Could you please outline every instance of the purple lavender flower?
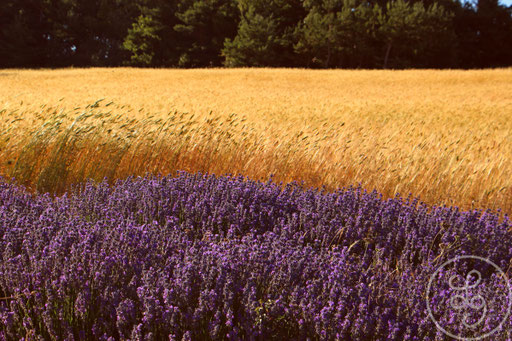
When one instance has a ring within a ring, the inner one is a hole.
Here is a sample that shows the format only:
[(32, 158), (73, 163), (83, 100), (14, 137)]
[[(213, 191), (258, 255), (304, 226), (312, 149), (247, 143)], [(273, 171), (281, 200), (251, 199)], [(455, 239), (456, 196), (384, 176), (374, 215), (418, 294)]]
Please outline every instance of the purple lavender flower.
[[(440, 340), (446, 337), (428, 316), (424, 297), (430, 277), (444, 260), (457, 255), (475, 255), (487, 258), (506, 270), (512, 257), (512, 224), (509, 217), (482, 210), (462, 211), (455, 207), (429, 207), (416, 200), (397, 198), (385, 200), (377, 193), (368, 193), (359, 188), (346, 188), (331, 193), (302, 188), (297, 184), (282, 186), (269, 181), (265, 183), (234, 177), (181, 173), (176, 177), (130, 178), (110, 186), (105, 182), (97, 184), (90, 182), (64, 196), (32, 195), (16, 185), (0, 182), (0, 340), (20, 340), (29, 333), (39, 339), (71, 339), (136, 340), (257, 339)], [(499, 277), (489, 275), (481, 292), (507, 290)], [(439, 285), (439, 291), (433, 300), (439, 307), (448, 300), (452, 292)], [(441, 312), (434, 308), (444, 323), (457, 324), (459, 315)], [(491, 307), (494, 316), (506, 314), (507, 298)], [(509, 318), (496, 336), (506, 338), (512, 334), (512, 324)], [(490, 329), (495, 321), (490, 318), (482, 323), (484, 330)]]

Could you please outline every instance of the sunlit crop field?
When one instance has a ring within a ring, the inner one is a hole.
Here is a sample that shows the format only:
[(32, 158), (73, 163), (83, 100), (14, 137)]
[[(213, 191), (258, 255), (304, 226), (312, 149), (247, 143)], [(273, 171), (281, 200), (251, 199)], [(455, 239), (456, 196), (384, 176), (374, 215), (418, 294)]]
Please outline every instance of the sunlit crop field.
[(62, 191), (87, 178), (101, 180), (153, 173), (169, 174), (179, 170), (239, 174), (255, 179), (267, 179), (272, 175), (275, 181), (304, 181), (306, 185), (330, 189), (359, 184), (370, 190), (375, 189), (387, 196), (411, 194), (430, 204), (451, 204), (467, 208), (490, 208), (512, 213), (512, 69), (464, 71), (333, 71), (269, 69), (154, 70), (149, 69), (71, 69), (67, 70), (0, 70), (0, 175), (41, 191)]

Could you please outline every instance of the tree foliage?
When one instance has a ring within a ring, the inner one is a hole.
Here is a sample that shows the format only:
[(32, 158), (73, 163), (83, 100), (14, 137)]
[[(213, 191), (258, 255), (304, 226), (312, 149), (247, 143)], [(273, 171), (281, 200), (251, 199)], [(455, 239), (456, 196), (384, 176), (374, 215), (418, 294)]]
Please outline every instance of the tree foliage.
[(152, 15), (145, 15), (141, 14), (137, 19), (137, 20), (128, 31), (128, 34), (123, 43), (123, 47), (131, 53), (130, 64), (142, 66), (148, 66), (153, 64), (155, 53), (158, 44), (161, 40), (159, 33), (163, 27)]
[(0, 4), (0, 67), (115, 66), (119, 65), (192, 67), (229, 66), (271, 66), (337, 68), (472, 68), (512, 66), (512, 6), (507, 7), (494, 0), (477, 0), (473, 3), (455, 0), (175, 0), (2, 0)]
[(387, 4), (387, 9), (384, 15), (381, 15), (379, 32), (381, 39), (385, 44), (385, 51), (383, 59), (383, 67), (393, 66), (398, 67), (438, 67), (449, 66), (454, 52), (454, 33), (450, 24), (452, 16), (436, 3), (426, 9), (420, 1), (413, 4), (400, 0), (395, 0)]
[(237, 35), (234, 39), (227, 39), (223, 51), (226, 66), (289, 66), (294, 64), (293, 40), (295, 28), (304, 16), (304, 10), (299, 0), (238, 0), (238, 6), (240, 14), (240, 22)]
[(178, 10), (176, 16), (179, 22), (173, 28), (181, 37), (181, 43), (178, 47), (180, 55), (178, 65), (184, 67), (202, 67), (207, 66), (220, 65), (223, 61), (221, 53), (225, 39), (233, 38), (237, 34), (238, 20), (238, 13), (236, 3), (231, 0), (181, 0), (178, 5)]
[(297, 52), (306, 56), (307, 66), (316, 65), (327, 67), (372, 67), (375, 63), (373, 54), (378, 43), (376, 39), (377, 25), (380, 12), (379, 4), (373, 6), (367, 2), (358, 3), (354, 0), (309, 0), (304, 3), (308, 13), (302, 24), (297, 28), (297, 32), (300, 37), (299, 41), (295, 46)]

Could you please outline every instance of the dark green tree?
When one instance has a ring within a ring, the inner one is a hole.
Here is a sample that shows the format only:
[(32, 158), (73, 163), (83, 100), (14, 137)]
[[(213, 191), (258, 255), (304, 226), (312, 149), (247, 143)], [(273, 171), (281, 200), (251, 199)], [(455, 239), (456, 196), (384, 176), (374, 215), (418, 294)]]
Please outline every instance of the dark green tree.
[(415, 57), (412, 63), (414, 67), (429, 68), (445, 68), (456, 64), (456, 36), (453, 23), (453, 13), (448, 11), (437, 3), (433, 3), (424, 13), (419, 19), (419, 30), (416, 39)]
[(110, 66), (119, 65), (128, 55), (122, 48), (122, 43), (127, 31), (135, 16), (137, 7), (134, 2), (127, 0), (53, 0), (53, 4), (47, 8), (52, 11), (49, 17), (51, 24), (52, 43), (60, 45), (64, 53), (63, 63), (68, 65), (81, 66)]
[(295, 46), (295, 51), (305, 57), (307, 62), (306, 66), (310, 66), (318, 64), (325, 68), (332, 66), (340, 53), (341, 47), (338, 42), (340, 26), (338, 15), (342, 9), (343, 5), (342, 0), (305, 0), (304, 6), (308, 13), (303, 22), (298, 25), (296, 32), (298, 37), (298, 42)]
[(459, 54), (460, 66), (465, 67), (477, 67), (481, 68), (485, 67), (510, 66), (512, 63), (512, 7), (507, 7), (499, 4), (497, 0), (480, 0), (474, 4), (466, 3), (462, 11), (458, 15), (455, 20), (456, 24), (457, 38), (459, 45)]
[(391, 67), (401, 68), (418, 66), (423, 67), (430, 67), (443, 66), (443, 64), (450, 64), (454, 54), (454, 33), (451, 27), (451, 15), (445, 11), (443, 7), (435, 3), (427, 9), (419, 2), (412, 4), (408, 3), (403, 0), (396, 0), (388, 3), (385, 13), (381, 14), (380, 38), (385, 44), (382, 64), (384, 68)]
[(221, 53), (225, 39), (231, 39), (236, 35), (239, 19), (237, 5), (234, 0), (181, 0), (178, 4), (176, 15), (179, 23), (174, 26), (174, 30), (179, 33), (179, 43), (177, 47), (180, 55), (178, 65), (182, 67), (194, 67), (217, 66), (222, 65), (223, 59)]
[(178, 47), (180, 42), (179, 34), (172, 29), (178, 22), (175, 16), (177, 5), (175, 1), (157, 0), (153, 1), (149, 0), (140, 0), (138, 14), (131, 26), (128, 30), (123, 43), (123, 48), (130, 52), (130, 60), (125, 62), (125, 64), (140, 66), (177, 66), (179, 55)]
[(50, 61), (50, 55), (49, 42), (52, 36), (51, 30), (51, 26), (48, 19), (48, 5), (46, 1), (40, 0), (4, 0), (0, 2), (0, 67), (22, 67), (29, 66), (36, 67), (47, 66)]
[(294, 48), (298, 53), (306, 57), (308, 62), (306, 66), (319, 65), (323, 67), (371, 67), (374, 63), (374, 54), (377, 43), (376, 34), (378, 29), (379, 19), (381, 11), (379, 6), (364, 2), (358, 3), (354, 0), (310, 0), (304, 2), (304, 6), (309, 11), (303, 23), (299, 25), (296, 32), (300, 38)]
[(133, 24), (124, 40), (123, 45), (124, 48), (131, 53), (130, 60), (127, 64), (138, 66), (152, 66), (155, 62), (155, 54), (161, 42), (160, 32), (162, 31), (163, 25), (156, 19), (154, 14), (141, 14)]
[(496, 0), (476, 0), (472, 2), (453, 0), (111, 0), (2, 0), (0, 4), (0, 67), (115, 66), (119, 65), (200, 67), (224, 65), (229, 66), (287, 66), (359, 68), (391, 67), (396, 68), (419, 67), (437, 68), (452, 67), (474, 68), (512, 66), (512, 7), (503, 6)]
[(298, 62), (294, 51), (294, 32), (297, 25), (305, 16), (305, 11), (300, 0), (238, 0), (238, 6), (240, 14), (240, 22), (235, 39), (226, 39), (222, 52), (225, 59), (225, 66), (294, 66)]

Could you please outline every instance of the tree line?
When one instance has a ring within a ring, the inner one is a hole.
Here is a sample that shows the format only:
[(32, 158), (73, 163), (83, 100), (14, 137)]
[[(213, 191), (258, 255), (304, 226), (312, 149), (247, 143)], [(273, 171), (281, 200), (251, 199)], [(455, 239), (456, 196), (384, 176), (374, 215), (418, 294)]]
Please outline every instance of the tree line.
[(497, 0), (478, 0), (474, 2), (461, 2), (457, 0), (249, 0), (1, 0), (0, 5), (0, 67), (52, 67), (119, 66), (126, 65), (156, 67), (268, 66), (275, 67), (348, 68), (474, 68), (512, 66), (512, 6), (501, 5)]

